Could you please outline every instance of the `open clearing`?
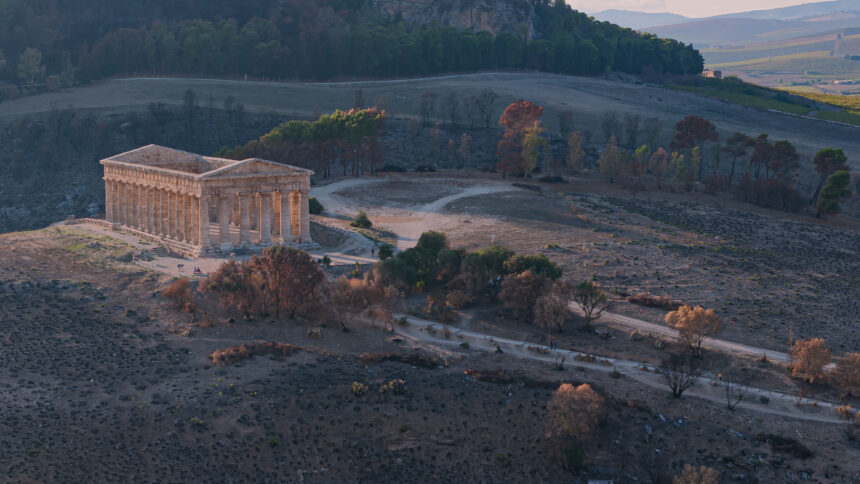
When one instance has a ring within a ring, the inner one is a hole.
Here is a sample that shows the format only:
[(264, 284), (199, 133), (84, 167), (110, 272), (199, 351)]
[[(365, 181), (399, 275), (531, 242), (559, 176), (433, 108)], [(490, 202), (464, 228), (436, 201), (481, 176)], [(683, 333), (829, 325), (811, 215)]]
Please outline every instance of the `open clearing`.
[(544, 122), (553, 130), (557, 130), (557, 113), (566, 109), (575, 112), (575, 128), (590, 132), (596, 141), (603, 137), (599, 122), (606, 111), (637, 114), (644, 118), (654, 117), (663, 121), (663, 137), (669, 136), (672, 126), (685, 115), (696, 114), (709, 119), (726, 135), (738, 130), (753, 135), (763, 132), (770, 134), (771, 139), (786, 139), (796, 143), (800, 151), (809, 155), (823, 147), (842, 147), (853, 166), (860, 167), (860, 128), (841, 126), (754, 109), (688, 93), (671, 91), (654, 85), (614, 80), (535, 73), (489, 73), (414, 80), (318, 84), (236, 81), (224, 80), (171, 78), (115, 80), (61, 92), (23, 98), (3, 103), (0, 109), (0, 117), (16, 117), (49, 111), (52, 107), (122, 111), (144, 107), (153, 102), (180, 104), (187, 89), (195, 89), (199, 99), (207, 99), (211, 94), (219, 104), (228, 96), (234, 96), (248, 111), (296, 116), (308, 116), (353, 106), (353, 90), (362, 89), (367, 103), (382, 104), (394, 117), (415, 116), (418, 97), (426, 90), (433, 90), (442, 98), (453, 91), (463, 100), (488, 87), (500, 95), (494, 119), (508, 103), (517, 98), (529, 99), (545, 107)]

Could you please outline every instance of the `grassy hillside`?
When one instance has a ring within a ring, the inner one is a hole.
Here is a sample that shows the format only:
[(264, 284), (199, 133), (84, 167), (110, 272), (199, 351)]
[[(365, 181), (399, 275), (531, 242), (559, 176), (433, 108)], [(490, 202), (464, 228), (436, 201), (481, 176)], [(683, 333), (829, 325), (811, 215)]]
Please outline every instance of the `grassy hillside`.
[(699, 94), (756, 108), (774, 110), (799, 115), (806, 115), (825, 120), (834, 121), (860, 126), (860, 97), (831, 95), (812, 92), (808, 89), (798, 90), (778, 90), (747, 83), (735, 78), (727, 79), (698, 79), (686, 84), (672, 84), (670, 88)]

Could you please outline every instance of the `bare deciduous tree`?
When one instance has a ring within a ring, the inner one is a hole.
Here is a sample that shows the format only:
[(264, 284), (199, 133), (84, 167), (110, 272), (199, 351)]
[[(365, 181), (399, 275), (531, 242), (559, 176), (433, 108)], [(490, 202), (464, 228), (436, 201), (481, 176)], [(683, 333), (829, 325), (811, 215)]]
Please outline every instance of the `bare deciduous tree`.
[(579, 305), (582, 310), (587, 327), (594, 321), (600, 318), (602, 314), (610, 306), (608, 295), (600, 289), (598, 285), (590, 281), (584, 281), (573, 287), (573, 300)]
[(571, 285), (568, 281), (557, 280), (548, 291), (538, 298), (535, 304), (534, 314), (534, 321), (537, 326), (546, 328), (547, 332), (547, 341), (551, 340), (550, 331), (553, 329), (560, 331), (564, 323), (570, 315), (569, 300), (572, 289)]
[(842, 405), (837, 409), (837, 413), (841, 419), (843, 419), (846, 423), (846, 436), (849, 441), (855, 441), (855, 427), (860, 419), (860, 414), (849, 405)]
[(435, 106), (438, 95), (432, 91), (425, 91), (420, 95), (418, 102), (418, 110), (423, 126), (428, 127), (431, 123), (431, 119), (435, 110)]
[(502, 280), (501, 287), (501, 291), (498, 296), (505, 306), (514, 310), (515, 314), (515, 320), (517, 320), (521, 311), (524, 316), (524, 320), (528, 321), (531, 315), (536, 302), (547, 282), (546, 278), (536, 275), (531, 270), (527, 270), (519, 274), (512, 274), (507, 276)]
[(837, 359), (835, 367), (831, 373), (834, 380), (841, 389), (852, 394), (860, 394), (860, 353), (854, 352), (847, 354), (843, 357)]
[(342, 277), (330, 284), (330, 301), (332, 310), (341, 326), (344, 331), (348, 331), (350, 322), (365, 308), (365, 283), (362, 279)]
[(729, 376), (723, 379), (727, 408), (732, 411), (744, 398), (749, 389), (749, 388), (744, 380), (737, 376)]
[(484, 89), (474, 100), (474, 104), (484, 128), (489, 128), (490, 126), (495, 104), (498, 98), (497, 93), (490, 89)]
[(660, 372), (662, 374), (667, 385), (671, 391), (674, 398), (680, 398), (684, 392), (688, 389), (695, 383), (699, 376), (700, 372), (697, 361), (688, 354), (672, 354), (669, 358), (665, 359), (661, 365)]

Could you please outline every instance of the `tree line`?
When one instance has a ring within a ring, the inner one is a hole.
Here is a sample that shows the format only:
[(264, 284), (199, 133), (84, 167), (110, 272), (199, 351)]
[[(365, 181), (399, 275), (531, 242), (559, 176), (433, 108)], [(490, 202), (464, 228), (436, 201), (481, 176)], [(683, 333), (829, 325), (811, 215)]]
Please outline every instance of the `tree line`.
[(289, 121), (278, 126), (258, 139), (232, 149), (222, 148), (215, 156), (237, 159), (257, 157), (283, 163), (296, 164), (313, 169), (325, 177), (332, 175), (339, 162), (343, 175), (359, 176), (367, 171), (373, 175), (381, 165), (383, 158), (383, 146), (379, 139), (385, 120), (385, 111), (374, 108), (366, 108), (335, 112), (312, 121)]
[[(688, 115), (676, 123), (668, 149), (656, 145), (661, 127), (659, 120), (648, 120), (644, 128), (638, 115), (627, 114), (621, 122), (615, 112), (606, 112), (602, 124), (607, 143), (597, 157), (595, 168), (612, 183), (620, 182), (634, 193), (646, 189), (649, 181), (658, 189), (676, 189), (690, 191), (700, 187), (709, 194), (729, 192), (746, 202), (796, 213), (808, 206), (814, 207), (817, 216), (837, 214), (841, 211), (840, 204), (852, 194), (850, 168), (843, 150), (834, 148), (822, 148), (811, 159), (810, 166), (818, 176), (813, 193), (807, 197), (799, 191), (799, 178), (803, 157), (790, 140), (772, 140), (766, 132), (754, 137), (736, 131), (721, 143), (717, 128), (708, 120), (696, 115)], [(551, 148), (550, 140), (542, 123), (543, 108), (529, 101), (517, 100), (506, 108), (498, 121), (503, 133), (498, 144), (496, 168), (505, 175), (527, 176), (538, 171), (546, 173), (578, 172), (586, 169), (587, 154), (585, 137), (582, 132), (572, 130), (573, 112), (560, 112), (560, 132), (566, 136), (567, 152), (558, 157)], [(618, 139), (624, 134), (626, 147)], [(644, 136), (649, 142), (638, 145)]]
[[(462, 31), (437, 25), (408, 24), (400, 19), (382, 19), (365, 0), (289, 0), (277, 5), (261, 0), (253, 3), (257, 10), (239, 11), (218, 1), (208, 8), (188, 8), (187, 15), (167, 13), (173, 6), (153, 10), (152, 16), (127, 14), (136, 20), (122, 25), (121, 16), (98, 11), (119, 27), (96, 37), (97, 30), (82, 30), (88, 18), (77, 11), (65, 17), (70, 25), (50, 20), (64, 10), (57, 0), (43, 0), (55, 9), (25, 4), (22, 0), (2, 0), (0, 11), (9, 13), (5, 19), (0, 14), (0, 42), (6, 54), (0, 54), (0, 79), (22, 86), (44, 85), (48, 77), (57, 86), (134, 73), (181, 74), (311, 79), (399, 77), (469, 71), (530, 69), (568, 74), (591, 75), (611, 70), (633, 74), (694, 74), (702, 71), (702, 56), (691, 46), (597, 21), (559, 1), (540, 0), (535, 4), (536, 39), (508, 32), (498, 33)], [(32, 22), (44, 36), (9, 35)], [(118, 14), (122, 7), (106, 7)], [(85, 2), (81, 9), (97, 8)]]

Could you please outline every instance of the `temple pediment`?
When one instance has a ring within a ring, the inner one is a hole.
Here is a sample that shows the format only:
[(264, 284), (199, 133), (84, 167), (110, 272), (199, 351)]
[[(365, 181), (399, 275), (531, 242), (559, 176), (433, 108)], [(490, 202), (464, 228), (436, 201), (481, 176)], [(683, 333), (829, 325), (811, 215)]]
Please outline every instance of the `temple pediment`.
[(247, 176), (309, 176), (313, 174), (313, 171), (298, 167), (273, 162), (256, 158), (252, 158), (236, 162), (202, 174), (202, 178), (210, 179), (215, 178), (223, 178)]

